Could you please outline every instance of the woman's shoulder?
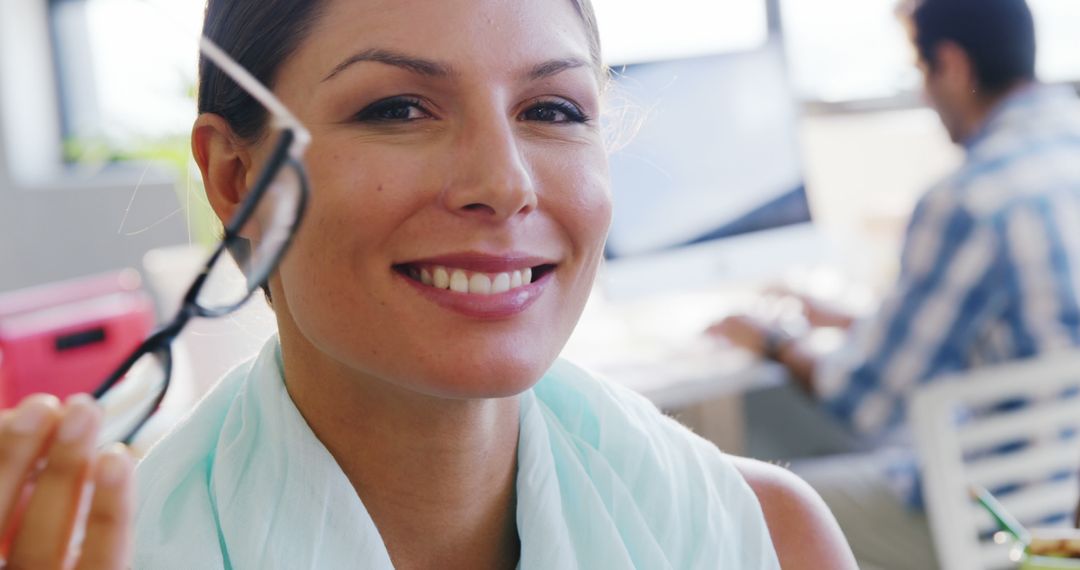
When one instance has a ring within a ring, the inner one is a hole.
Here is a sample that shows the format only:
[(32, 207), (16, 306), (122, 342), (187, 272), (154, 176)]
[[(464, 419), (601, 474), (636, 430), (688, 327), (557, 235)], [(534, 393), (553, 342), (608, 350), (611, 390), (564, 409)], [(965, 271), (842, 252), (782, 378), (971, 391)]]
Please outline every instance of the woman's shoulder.
[(663, 413), (644, 397), (616, 383), (595, 376), (565, 361), (559, 361), (537, 387), (537, 396), (582, 445), (613, 463), (617, 472), (631, 488), (661, 489), (671, 501), (668, 505), (676, 519), (680, 512), (692, 512), (702, 507), (703, 496), (713, 500), (708, 509), (721, 519), (713, 528), (726, 529), (716, 541), (736, 539), (744, 548), (759, 543), (761, 552), (774, 548), (783, 568), (855, 568), (855, 562), (837, 523), (817, 493), (792, 472), (776, 466), (727, 454)]
[[(646, 398), (618, 384), (593, 375), (565, 361), (558, 361), (523, 402), (522, 449), (527, 451), (542, 445), (544, 453), (531, 455), (551, 457), (555, 468), (542, 471), (556, 473), (562, 494), (575, 497), (562, 507), (573, 514), (582, 509), (583, 497), (596, 496), (595, 506), (608, 514), (599, 519), (620, 526), (620, 535), (635, 536), (635, 543), (650, 544), (663, 552), (671, 568), (719, 567), (770, 569), (778, 567), (769, 534), (756, 497), (727, 455), (662, 412)], [(706, 539), (701, 533), (707, 531), (714, 535)]]
[(806, 482), (790, 471), (775, 465), (742, 457), (732, 457), (733, 463), (757, 497), (760, 504), (781, 565), (784, 569), (813, 568), (857, 568), (856, 563), (838, 524), (822, 499)]

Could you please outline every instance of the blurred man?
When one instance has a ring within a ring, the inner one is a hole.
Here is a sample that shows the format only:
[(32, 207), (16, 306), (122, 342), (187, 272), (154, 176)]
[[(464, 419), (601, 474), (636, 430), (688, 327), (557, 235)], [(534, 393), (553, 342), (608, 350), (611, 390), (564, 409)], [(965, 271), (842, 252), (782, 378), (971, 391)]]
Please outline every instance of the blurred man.
[[(784, 364), (802, 387), (857, 433), (874, 439), (897, 433), (905, 420), (905, 401), (911, 392), (934, 377), (1004, 360), (1024, 358), (1080, 344), (1080, 105), (1071, 89), (1042, 86), (1035, 79), (1035, 37), (1032, 16), (1024, 0), (922, 0), (900, 8), (919, 57), (926, 97), (940, 116), (953, 141), (963, 147), (967, 157), (961, 168), (922, 196), (910, 221), (903, 249), (899, 280), (873, 317), (859, 321), (809, 303), (810, 323), (848, 327), (846, 347), (831, 354), (815, 354), (805, 342), (751, 317), (730, 317), (710, 330)], [(931, 568), (935, 566), (925, 520), (917, 508), (919, 499), (910, 452), (903, 452), (900, 465), (879, 453), (822, 460), (796, 468), (830, 503), (864, 568)]]

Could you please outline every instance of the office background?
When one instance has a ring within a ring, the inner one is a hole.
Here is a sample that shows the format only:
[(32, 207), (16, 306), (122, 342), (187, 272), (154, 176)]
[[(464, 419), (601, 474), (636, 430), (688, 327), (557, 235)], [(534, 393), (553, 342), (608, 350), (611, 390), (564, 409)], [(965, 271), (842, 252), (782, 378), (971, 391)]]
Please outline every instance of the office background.
[[(0, 5), (0, 292), (125, 266), (141, 267), (143, 254), (154, 247), (211, 240), (213, 232), (185, 143), (193, 116), (194, 42), (201, 16), (200, 0), (21, 0)], [(595, 0), (609, 63), (618, 71), (673, 59), (732, 56), (776, 44), (794, 109), (792, 130), (799, 170), (816, 224), (826, 230), (858, 234), (867, 246), (850, 263), (858, 278), (887, 282), (901, 226), (918, 193), (960, 160), (932, 112), (921, 104), (912, 53), (893, 14), (895, 0), (667, 0)], [(1068, 46), (1066, 23), (1080, 20), (1080, 6), (1071, 0), (1032, 0), (1040, 32), (1040, 75), (1051, 82), (1080, 80), (1080, 53)]]

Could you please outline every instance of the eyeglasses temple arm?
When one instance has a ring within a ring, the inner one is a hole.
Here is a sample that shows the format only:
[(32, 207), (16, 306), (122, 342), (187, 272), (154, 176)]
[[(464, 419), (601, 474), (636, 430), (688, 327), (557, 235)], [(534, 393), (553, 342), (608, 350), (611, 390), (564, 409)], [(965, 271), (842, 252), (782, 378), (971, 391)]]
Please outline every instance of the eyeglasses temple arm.
[(294, 132), (294, 139), (290, 149), (290, 155), (299, 159), (303, 154), (311, 139), (310, 133), (294, 115), (258, 80), (206, 36), (201, 36), (200, 41), (201, 52), (271, 112), (274, 117), (282, 123), (282, 127), (290, 129)]

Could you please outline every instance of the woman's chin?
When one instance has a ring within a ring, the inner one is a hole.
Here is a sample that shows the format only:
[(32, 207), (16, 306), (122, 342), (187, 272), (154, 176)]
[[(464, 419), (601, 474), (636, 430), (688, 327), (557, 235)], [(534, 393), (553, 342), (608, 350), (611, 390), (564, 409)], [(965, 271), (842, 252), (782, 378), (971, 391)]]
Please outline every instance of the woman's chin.
[(527, 391), (537, 383), (551, 365), (551, 359), (538, 359), (534, 361), (522, 361), (502, 359), (489, 359), (472, 366), (456, 367), (445, 367), (420, 374), (410, 382), (416, 390), (435, 397), (455, 399), (483, 399), (512, 397)]

